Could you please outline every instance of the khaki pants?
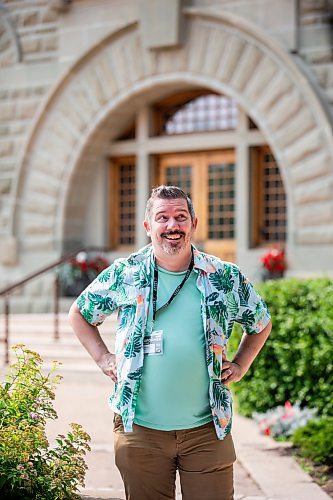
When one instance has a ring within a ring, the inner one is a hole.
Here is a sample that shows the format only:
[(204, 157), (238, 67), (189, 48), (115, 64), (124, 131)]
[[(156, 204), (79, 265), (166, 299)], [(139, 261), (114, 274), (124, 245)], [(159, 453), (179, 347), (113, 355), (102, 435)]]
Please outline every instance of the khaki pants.
[(134, 424), (132, 433), (124, 433), (121, 417), (115, 413), (114, 422), (115, 444), (115, 460), (124, 482), (127, 500), (175, 500), (175, 486), (176, 470), (179, 470), (180, 480), (183, 500), (233, 500), (233, 463), (236, 458), (232, 438), (230, 434), (222, 441), (217, 438), (213, 422), (196, 428), (176, 431), (161, 431), (147, 428)]

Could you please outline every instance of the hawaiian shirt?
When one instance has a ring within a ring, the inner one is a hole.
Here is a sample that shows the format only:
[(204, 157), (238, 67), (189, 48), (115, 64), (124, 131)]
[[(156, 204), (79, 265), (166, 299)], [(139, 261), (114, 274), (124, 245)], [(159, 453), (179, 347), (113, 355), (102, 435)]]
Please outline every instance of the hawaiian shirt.
[[(151, 271), (154, 258), (152, 246), (148, 246), (126, 258), (118, 259), (98, 276), (82, 293), (77, 300), (79, 310), (88, 323), (97, 326), (108, 316), (118, 309), (118, 324), (115, 343), (115, 350), (118, 381), (113, 394), (110, 398), (110, 405), (113, 411), (122, 416), (125, 432), (131, 432), (132, 428), (142, 373), (144, 359), (143, 342), (150, 303), (150, 295), (152, 287)], [(194, 260), (194, 270), (197, 274), (196, 284), (201, 296), (201, 310), (206, 343), (205, 354), (209, 379), (209, 397), (213, 420), (218, 438), (222, 439), (231, 431), (232, 409), (232, 400), (230, 390), (221, 382), (221, 372), (227, 344), (235, 321), (241, 324), (244, 331), (249, 335), (261, 332), (270, 321), (270, 316), (266, 305), (236, 265), (199, 251), (193, 246)], [(182, 320), (175, 317), (175, 321)]]

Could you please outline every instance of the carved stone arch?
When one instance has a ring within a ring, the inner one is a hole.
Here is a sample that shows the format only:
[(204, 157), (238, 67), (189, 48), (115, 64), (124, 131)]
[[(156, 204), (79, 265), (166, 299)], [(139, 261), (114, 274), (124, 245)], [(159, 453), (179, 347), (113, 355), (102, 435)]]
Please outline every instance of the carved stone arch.
[(125, 102), (135, 102), (140, 96), (164, 85), (201, 85), (232, 96), (256, 122), (265, 135), (281, 168), (292, 209), (291, 229), (294, 243), (333, 243), (333, 149), (330, 123), (316, 94), (290, 56), (250, 23), (229, 15), (195, 10), (187, 10), (188, 23), (187, 40), (181, 48), (170, 50), (148, 51), (142, 45), (137, 24), (132, 24), (113, 35), (92, 50), (72, 68), (54, 92), (37, 121), (22, 163), (16, 226), (22, 238), (22, 247), (28, 249), (61, 249), (64, 208), (73, 172), (94, 145), (92, 139), (96, 140), (101, 152), (109, 139), (102, 130), (107, 121), (110, 129), (117, 130), (118, 111)]

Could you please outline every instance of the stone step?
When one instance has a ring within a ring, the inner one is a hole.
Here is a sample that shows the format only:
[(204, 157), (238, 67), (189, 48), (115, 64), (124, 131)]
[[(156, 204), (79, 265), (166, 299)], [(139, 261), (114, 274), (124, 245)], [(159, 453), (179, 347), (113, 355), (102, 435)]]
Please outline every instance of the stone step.
[[(51, 368), (54, 360), (58, 361), (62, 363), (61, 367), (58, 371), (95, 371), (99, 369), (82, 346), (73, 332), (69, 324), (67, 314), (61, 313), (59, 316), (59, 339), (55, 341), (54, 334), (54, 314), (14, 314), (10, 316), (9, 329), (10, 327), (9, 342), (10, 347), (16, 344), (24, 344), (30, 349), (39, 353), (44, 361), (44, 368), (48, 370)], [(104, 324), (99, 328), (105, 342), (112, 352), (114, 349), (114, 335), (116, 327), (116, 315), (113, 315), (104, 322)], [(4, 342), (5, 328), (4, 330), (5, 320), (4, 315), (0, 315), (0, 365), (4, 366), (5, 347)], [(14, 361), (14, 355), (10, 350), (10, 362)]]
[[(43, 297), (38, 296), (18, 295), (11, 295), (9, 301), (9, 305), (11, 313), (16, 314), (46, 314), (54, 312), (54, 301), (53, 296), (48, 294)], [(59, 310), (64, 313), (68, 313), (70, 307), (74, 301), (76, 297), (61, 297), (59, 300)], [(4, 313), (4, 301), (0, 299), (0, 314)]]

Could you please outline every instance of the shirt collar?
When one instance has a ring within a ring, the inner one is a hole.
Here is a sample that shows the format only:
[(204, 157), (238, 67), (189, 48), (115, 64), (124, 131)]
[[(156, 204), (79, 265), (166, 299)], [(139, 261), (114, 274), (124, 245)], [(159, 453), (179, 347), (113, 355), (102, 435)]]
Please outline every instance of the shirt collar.
[[(206, 273), (212, 272), (212, 267), (205, 254), (201, 252), (192, 244), (194, 259), (194, 269), (199, 269)], [(150, 244), (139, 250), (135, 255), (135, 260), (139, 261), (143, 261), (148, 259), (147, 265), (150, 265), (151, 260), (153, 257), (153, 252), (152, 245)]]
[(192, 245), (194, 258), (194, 267), (195, 269), (199, 269), (206, 273), (211, 272), (211, 266), (207, 259), (206, 255), (198, 250), (194, 245)]

